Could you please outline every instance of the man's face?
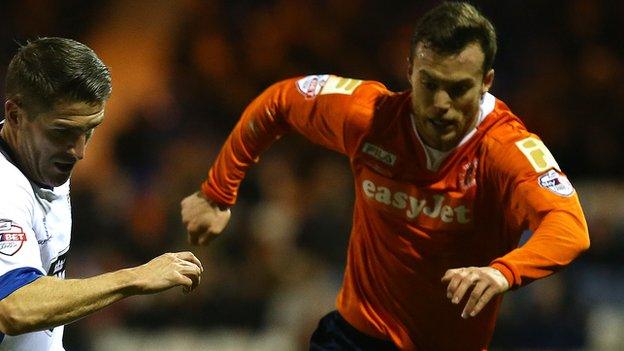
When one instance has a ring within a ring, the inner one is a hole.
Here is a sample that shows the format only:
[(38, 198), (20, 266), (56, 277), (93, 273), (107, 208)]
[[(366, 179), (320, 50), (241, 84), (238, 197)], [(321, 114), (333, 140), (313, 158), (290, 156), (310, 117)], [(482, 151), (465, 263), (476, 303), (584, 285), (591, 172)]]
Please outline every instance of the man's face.
[(476, 121), (482, 94), (488, 90), (492, 83), (494, 75), (493, 69), (484, 75), (482, 69), (484, 54), (478, 43), (468, 44), (459, 54), (447, 55), (441, 55), (422, 43), (418, 43), (415, 49), (413, 58), (409, 65), (409, 80), (412, 87), (411, 98), (412, 106), (416, 127), (425, 144), (438, 150), (447, 151), (458, 145), (466, 133), (474, 127)]
[(21, 118), (16, 135), (16, 153), (24, 169), (33, 180), (45, 185), (55, 187), (63, 184), (68, 180), (76, 163), (84, 157), (86, 145), (95, 128), (104, 121), (104, 104), (90, 104), (83, 102), (63, 102), (55, 105), (53, 109), (39, 114), (33, 118)]

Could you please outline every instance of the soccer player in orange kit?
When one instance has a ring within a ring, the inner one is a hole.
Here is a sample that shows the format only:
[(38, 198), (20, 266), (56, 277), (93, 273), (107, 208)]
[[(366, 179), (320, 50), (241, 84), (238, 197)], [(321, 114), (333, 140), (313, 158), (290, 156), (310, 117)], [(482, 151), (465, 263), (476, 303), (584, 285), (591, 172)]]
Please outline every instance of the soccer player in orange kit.
[[(503, 102), (488, 93), (494, 78), (493, 63), (496, 51), (496, 33), (491, 23), (468, 3), (443, 3), (423, 16), (414, 33), (408, 64), (409, 91), (393, 93), (377, 82), (350, 79), (329, 75), (316, 75), (285, 80), (268, 88), (247, 107), (219, 154), (200, 190), (182, 201), (182, 217), (192, 243), (205, 244), (222, 231), (231, 216), (229, 208), (235, 204), (238, 188), (247, 170), (276, 139), (290, 131), (297, 131), (312, 141), (348, 156), (354, 177), (356, 198), (344, 281), (337, 300), (337, 310), (322, 319), (312, 337), (309, 350), (487, 350), (503, 293), (549, 275), (568, 264), (590, 246), (587, 225), (574, 189), (543, 142), (528, 130)], [(533, 236), (522, 247), (518, 247), (520, 235), (529, 228)]]

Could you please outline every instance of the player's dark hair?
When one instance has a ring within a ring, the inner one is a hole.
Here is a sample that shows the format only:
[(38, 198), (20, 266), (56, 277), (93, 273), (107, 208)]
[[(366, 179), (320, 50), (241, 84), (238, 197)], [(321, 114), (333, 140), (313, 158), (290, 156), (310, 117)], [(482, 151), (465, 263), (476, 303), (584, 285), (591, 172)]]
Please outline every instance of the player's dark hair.
[(417, 44), (422, 42), (437, 53), (450, 55), (461, 52), (468, 44), (476, 42), (480, 45), (485, 57), (482, 68), (484, 76), (492, 68), (497, 49), (495, 28), (490, 21), (473, 6), (464, 2), (445, 2), (426, 13), (417, 24), (411, 41), (410, 60), (412, 61)]
[(9, 65), (6, 77), (6, 98), (16, 100), (31, 116), (50, 109), (57, 103), (66, 100), (94, 104), (103, 102), (109, 98), (112, 89), (110, 72), (107, 67), (98, 57), (93, 50), (83, 44), (71, 39), (51, 37), (36, 39), (19, 48)]

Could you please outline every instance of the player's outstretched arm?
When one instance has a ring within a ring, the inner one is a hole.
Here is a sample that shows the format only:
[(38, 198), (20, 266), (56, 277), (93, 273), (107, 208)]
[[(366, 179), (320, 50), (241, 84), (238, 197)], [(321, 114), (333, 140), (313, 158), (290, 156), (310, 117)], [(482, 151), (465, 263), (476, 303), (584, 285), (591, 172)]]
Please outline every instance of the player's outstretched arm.
[(165, 253), (143, 265), (108, 273), (85, 279), (59, 279), (54, 277), (44, 276), (18, 289), (0, 301), (0, 332), (9, 335), (16, 335), (50, 328), (70, 323), (126, 297), (137, 295), (157, 293), (181, 285), (185, 291), (192, 291), (200, 282), (200, 277), (203, 270), (201, 263), (191, 252)]
[(462, 318), (467, 318), (476, 316), (487, 304), (494, 296), (503, 293), (509, 289), (509, 283), (501, 272), (491, 267), (464, 267), (466, 268), (448, 269), (441, 280), (444, 283), (448, 283), (447, 290), (447, 296), (453, 304), (459, 304), (462, 300), (467, 292), (471, 290), (468, 300), (461, 314)]
[(189, 243), (196, 245), (206, 245), (219, 234), (223, 231), (230, 219), (231, 213), (229, 209), (223, 208), (208, 198), (201, 192), (197, 192), (182, 200), (181, 205), (181, 210), (182, 220), (187, 229)]

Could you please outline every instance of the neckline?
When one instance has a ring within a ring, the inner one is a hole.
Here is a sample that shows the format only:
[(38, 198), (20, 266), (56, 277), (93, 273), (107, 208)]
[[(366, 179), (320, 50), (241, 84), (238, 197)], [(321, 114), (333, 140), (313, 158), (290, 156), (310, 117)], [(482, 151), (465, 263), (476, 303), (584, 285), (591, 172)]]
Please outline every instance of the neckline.
[(421, 146), (426, 159), (426, 167), (428, 171), (436, 173), (440, 170), (450, 154), (464, 145), (473, 138), (482, 122), (489, 116), (494, 109), (496, 103), (496, 99), (491, 93), (485, 93), (479, 106), (479, 114), (475, 125), (462, 139), (455, 147), (447, 151), (438, 150), (425, 144), (419, 134), (416, 125), (414, 113), (410, 113), (410, 117), (413, 133)]

